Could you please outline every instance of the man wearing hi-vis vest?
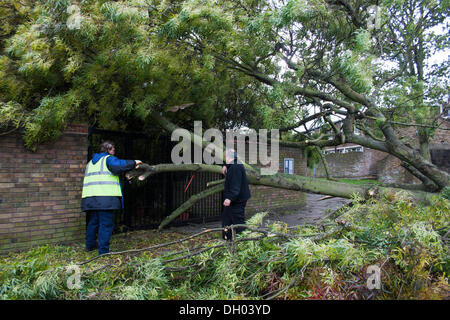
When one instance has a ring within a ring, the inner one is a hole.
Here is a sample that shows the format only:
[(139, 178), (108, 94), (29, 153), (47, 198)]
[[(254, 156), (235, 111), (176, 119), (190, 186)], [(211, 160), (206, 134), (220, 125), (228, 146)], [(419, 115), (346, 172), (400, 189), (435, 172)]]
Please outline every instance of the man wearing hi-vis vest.
[(139, 160), (121, 160), (115, 157), (115, 148), (113, 143), (106, 141), (100, 145), (100, 153), (94, 154), (92, 160), (88, 162), (83, 183), (82, 200), (82, 211), (85, 211), (89, 216), (89, 221), (86, 230), (86, 250), (91, 251), (98, 248), (99, 255), (104, 254), (109, 252), (109, 244), (113, 229), (114, 223), (114, 211), (123, 208), (123, 199), (120, 181), (118, 174), (133, 169), (143, 162)]

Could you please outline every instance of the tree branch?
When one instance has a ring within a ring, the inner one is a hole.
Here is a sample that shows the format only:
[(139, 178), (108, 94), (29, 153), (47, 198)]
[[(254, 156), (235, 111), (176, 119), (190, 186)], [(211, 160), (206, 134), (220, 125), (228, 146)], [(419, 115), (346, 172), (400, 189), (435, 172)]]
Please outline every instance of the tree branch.
[(224, 190), (224, 184), (218, 184), (201, 192), (191, 196), (190, 198), (179, 207), (175, 210), (161, 222), (158, 228), (158, 230), (160, 230), (188, 209), (192, 207), (195, 203), (207, 197)]

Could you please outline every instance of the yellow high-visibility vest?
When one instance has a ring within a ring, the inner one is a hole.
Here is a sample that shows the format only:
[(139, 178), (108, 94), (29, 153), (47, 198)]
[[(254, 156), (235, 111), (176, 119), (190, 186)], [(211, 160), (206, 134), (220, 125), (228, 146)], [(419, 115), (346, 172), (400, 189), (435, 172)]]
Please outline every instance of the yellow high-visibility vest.
[(93, 164), (92, 160), (88, 162), (86, 169), (83, 183), (82, 198), (97, 196), (117, 196), (121, 197), (122, 193), (118, 176), (114, 175), (108, 168), (106, 164), (106, 160), (110, 155), (102, 157), (102, 158), (94, 164)]

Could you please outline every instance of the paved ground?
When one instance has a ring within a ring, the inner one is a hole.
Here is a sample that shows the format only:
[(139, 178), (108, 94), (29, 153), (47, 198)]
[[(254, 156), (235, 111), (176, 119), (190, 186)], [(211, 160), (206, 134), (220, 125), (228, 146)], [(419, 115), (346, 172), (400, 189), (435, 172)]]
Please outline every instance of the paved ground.
[(267, 221), (282, 221), (288, 224), (288, 226), (292, 226), (310, 223), (314, 223), (319, 221), (325, 217), (329, 214), (335, 211), (344, 205), (351, 201), (348, 199), (334, 197), (321, 200), (320, 199), (325, 197), (323, 195), (311, 194), (306, 194), (307, 198), (306, 205), (298, 210), (298, 211), (291, 214), (281, 215), (275, 215), (273, 214), (268, 217)]
[[(336, 197), (322, 200), (318, 200), (324, 197), (323, 195), (311, 194), (307, 194), (307, 204), (301, 208), (296, 213), (280, 215), (275, 214), (271, 214), (266, 217), (265, 221), (282, 221), (288, 224), (288, 226), (293, 226), (308, 223), (314, 223), (319, 221), (325, 217), (330, 213), (338, 209), (344, 205), (350, 202), (350, 200)], [(214, 222), (210, 222), (203, 224), (191, 224), (180, 227), (176, 227), (176, 229), (188, 232), (198, 232), (204, 229), (220, 227), (222, 222), (216, 221)]]

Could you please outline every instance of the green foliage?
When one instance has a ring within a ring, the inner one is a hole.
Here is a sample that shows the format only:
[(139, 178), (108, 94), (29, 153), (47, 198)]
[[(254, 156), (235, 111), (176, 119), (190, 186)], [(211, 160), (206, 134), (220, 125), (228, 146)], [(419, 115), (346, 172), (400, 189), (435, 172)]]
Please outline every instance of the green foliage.
[(132, 284), (121, 287), (118, 296), (120, 299), (133, 300), (148, 300), (159, 299), (164, 296), (168, 288), (168, 280), (160, 260), (156, 259), (152, 259), (145, 255), (144, 257), (132, 259), (127, 265), (127, 272), (124, 276), (128, 279), (132, 280)]
[(450, 187), (446, 187), (441, 191), (440, 196), (441, 197), (445, 199), (450, 200)]
[(23, 260), (17, 261), (12, 261), (6, 268), (2, 268), (0, 275), (0, 282), (2, 283), (0, 287), (0, 297), (3, 299), (56, 299), (61, 293), (62, 284), (61, 281), (61, 268), (49, 269), (49, 262), (48, 258), (50, 254), (56, 254), (59, 250), (52, 251), (49, 246), (43, 246), (32, 250), (27, 253)]
[(57, 96), (50, 98), (46, 98), (42, 99), (40, 106), (33, 111), (27, 120), (25, 127), (25, 145), (31, 149), (35, 149), (37, 143), (50, 140), (51, 138), (56, 137), (61, 133), (64, 124), (75, 115), (80, 105), (80, 95), (76, 92), (70, 92), (64, 96)]
[[(298, 226), (296, 230), (289, 229), (292, 238), (287, 239), (270, 236), (259, 240), (242, 241), (262, 234), (247, 230), (237, 236), (237, 242), (221, 247), (212, 247), (225, 243), (214, 237), (191, 243), (180, 252), (143, 253), (132, 257), (124, 255), (101, 259), (81, 267), (82, 285), (80, 289), (68, 290), (66, 283), (69, 274), (65, 273), (67, 266), (87, 259), (89, 255), (82, 251), (82, 247), (44, 246), (22, 253), (0, 258), (0, 299), (241, 299), (260, 299), (283, 293), (279, 298), (294, 299), (316, 298), (333, 299), (366, 299), (371, 292), (378, 299), (444, 299), (448, 291), (449, 251), (443, 236), (448, 232), (448, 218), (450, 202), (442, 197), (435, 196), (429, 204), (418, 204), (401, 194), (388, 194), (381, 200), (364, 201), (356, 196), (353, 200), (353, 206), (341, 209), (332, 216), (340, 215), (338, 219), (350, 226), (326, 237), (316, 238), (320, 229), (315, 226)], [(136, 232), (136, 239), (119, 235), (113, 239), (113, 245), (143, 246), (147, 235), (156, 235), (151, 244), (166, 242), (170, 232), (162, 234), (149, 231)], [(380, 265), (382, 290), (370, 291), (366, 289), (366, 267), (375, 264)], [(249, 219), (248, 224), (254, 228), (261, 228), (266, 214), (261, 212)], [(287, 225), (278, 222), (265, 226), (270, 233), (287, 232)], [(194, 252), (193, 247), (201, 244), (210, 250), (175, 261), (167, 261)], [(328, 232), (337, 226), (333, 225), (326, 228)]]
[[(152, 111), (164, 111), (166, 107), (193, 102), (193, 107), (166, 116), (175, 121), (203, 120), (209, 127), (232, 128), (243, 126), (255, 128), (277, 128), (290, 125), (308, 113), (312, 98), (298, 93), (299, 88), (327, 94), (333, 99), (346, 100), (358, 107), (353, 98), (345, 95), (329, 81), (348, 86), (359, 95), (376, 93), (374, 99), (387, 118), (407, 122), (414, 121), (426, 124), (434, 121), (434, 111), (448, 91), (448, 63), (432, 65), (428, 60), (433, 53), (448, 49), (448, 38), (433, 31), (446, 20), (447, 2), (437, 5), (433, 0), (411, 2), (412, 11), (404, 9), (404, 1), (380, 1), (381, 28), (374, 30), (368, 29), (368, 3), (350, 3), (350, 9), (341, 4), (331, 5), (325, 0), (294, 0), (283, 2), (245, 0), (212, 2), (203, 0), (184, 1), (142, 0), (124, 1), (91, 1), (50, 0), (41, 2), (4, 0), (0, 13), (6, 19), (0, 28), (0, 96), (1, 127), (24, 127), (26, 146), (34, 150), (37, 144), (54, 139), (70, 121), (82, 121), (107, 129), (143, 131), (152, 126), (147, 120)], [(388, 78), (411, 56), (420, 60), (409, 62), (401, 73), (381, 88), (377, 88), (383, 78)], [(429, 138), (435, 130), (423, 130)]]
[[(343, 52), (341, 56), (337, 57), (336, 62), (336, 67), (346, 78), (350, 82), (352, 89), (358, 92), (364, 93), (368, 93), (372, 87), (373, 78), (371, 69), (371, 65), (372, 57), (365, 57), (360, 54), (361, 53), (348, 50)], [(361, 41), (357, 37), (357, 41)]]
[[(0, 112), (5, 115), (1, 120), (1, 127), (20, 126), (25, 128), (25, 145), (34, 150), (38, 144), (56, 138), (69, 122), (82, 121), (105, 129), (143, 131), (150, 127), (146, 122), (150, 113), (155, 110), (162, 111), (169, 106), (193, 102), (194, 106), (173, 116), (175, 122), (179, 118), (193, 118), (204, 121), (211, 127), (232, 127), (237, 123), (258, 119), (255, 109), (254, 89), (260, 85), (253, 83), (253, 89), (249, 87), (250, 81), (237, 73), (224, 72), (225, 68), (218, 65), (211, 54), (202, 55), (188, 45), (173, 44), (167, 41), (167, 33), (176, 32), (183, 34), (183, 25), (195, 23), (197, 32), (205, 33), (218, 31), (213, 26), (225, 27), (230, 24), (229, 17), (215, 7), (195, 7), (187, 3), (183, 6), (156, 1), (151, 4), (146, 1), (85, 1), (75, 3), (71, 1), (50, 1), (35, 3), (24, 1), (20, 5), (11, 0), (6, 0), (5, 10), (14, 14), (7, 17), (21, 16), (8, 21), (8, 27), (0, 40), (0, 48), (5, 48), (0, 54)], [(171, 30), (169, 16), (173, 16), (179, 12), (179, 31)]]
[(23, 107), (19, 104), (12, 101), (8, 102), (9, 103), (0, 102), (0, 125), (3, 127), (7, 127), (11, 125), (11, 126), (18, 127), (21, 123), (23, 121), (24, 115), (24, 111)]
[[(431, 271), (435, 272), (436, 277), (439, 278), (438, 274), (448, 275), (448, 248), (443, 241), (442, 236), (448, 228), (448, 217), (450, 209), (448, 200), (435, 196), (429, 206), (418, 206), (412, 200), (401, 194), (387, 195), (383, 201), (366, 204), (359, 204), (353, 209), (363, 213), (352, 217), (351, 221), (360, 225), (364, 225), (364, 230), (355, 232), (354, 236), (360, 239), (369, 245), (380, 249), (381, 252), (388, 253), (390, 258), (399, 268), (386, 285), (387, 290), (406, 297), (418, 296), (427, 292), (431, 298), (434, 294), (432, 288)], [(405, 282), (403, 293), (399, 287), (390, 287), (395, 285), (394, 278), (398, 281)], [(416, 288), (417, 283), (422, 283), (423, 291), (419, 293)]]

